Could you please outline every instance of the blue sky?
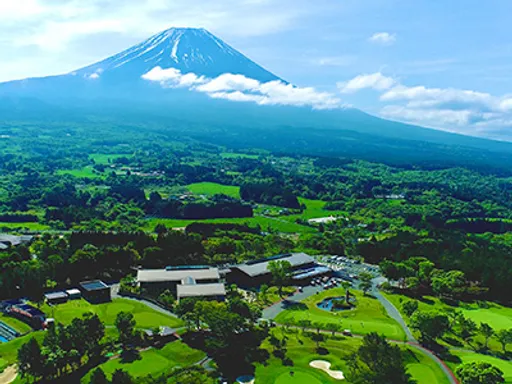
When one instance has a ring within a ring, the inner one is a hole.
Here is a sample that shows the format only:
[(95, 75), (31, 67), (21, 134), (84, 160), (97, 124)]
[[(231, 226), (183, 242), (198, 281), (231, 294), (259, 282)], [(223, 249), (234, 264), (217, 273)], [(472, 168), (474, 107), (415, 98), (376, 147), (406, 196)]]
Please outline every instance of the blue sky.
[(512, 54), (511, 27), (512, 3), (508, 0), (491, 0), (486, 2), (470, 0), (213, 0), (18, 0), (0, 2), (0, 81), (68, 72), (104, 58), (171, 26), (204, 27), (272, 72), (299, 86), (311, 86), (321, 91), (330, 92), (349, 104), (375, 115), (452, 131), (497, 138), (511, 138), (512, 116)]

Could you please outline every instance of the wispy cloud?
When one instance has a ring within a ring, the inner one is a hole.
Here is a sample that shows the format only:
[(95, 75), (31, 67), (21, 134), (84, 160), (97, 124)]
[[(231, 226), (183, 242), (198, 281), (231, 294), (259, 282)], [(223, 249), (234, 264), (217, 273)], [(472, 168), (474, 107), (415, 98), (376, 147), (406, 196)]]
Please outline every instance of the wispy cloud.
[(171, 88), (186, 88), (192, 91), (201, 92), (213, 98), (242, 102), (252, 102), (262, 105), (281, 105), (310, 107), (314, 109), (329, 109), (344, 108), (346, 105), (334, 93), (318, 91), (311, 87), (299, 87), (279, 81), (262, 82), (237, 74), (226, 73), (214, 78), (207, 78), (191, 73), (184, 74), (175, 68), (164, 69), (157, 67), (142, 76), (143, 79), (153, 82), (157, 82), (164, 87)]
[(368, 40), (373, 43), (381, 44), (382, 45), (390, 45), (395, 43), (396, 41), (396, 34), (392, 34), (388, 32), (380, 32), (373, 34)]
[(363, 89), (373, 89), (381, 91), (386, 90), (390, 88), (395, 84), (396, 84), (396, 80), (391, 77), (385, 76), (382, 73), (378, 72), (377, 73), (360, 75), (346, 82), (341, 82), (337, 83), (338, 88), (341, 93), (354, 93), (359, 91)]

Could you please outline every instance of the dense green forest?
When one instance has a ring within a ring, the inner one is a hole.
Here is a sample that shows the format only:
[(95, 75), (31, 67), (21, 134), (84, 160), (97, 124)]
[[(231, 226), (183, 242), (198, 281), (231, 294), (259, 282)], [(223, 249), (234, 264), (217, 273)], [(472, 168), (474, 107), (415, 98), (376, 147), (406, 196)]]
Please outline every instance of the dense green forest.
[[(503, 300), (511, 299), (507, 285), (512, 275), (512, 239), (508, 232), (512, 218), (512, 180), (504, 172), (480, 171), (474, 167), (433, 164), (395, 166), (348, 157), (289, 154), (253, 147), (236, 149), (207, 142), (200, 137), (148, 125), (147, 129), (115, 125), (105, 121), (65, 124), (49, 121), (36, 124), (27, 122), (5, 123), (0, 127), (0, 226), (6, 232), (51, 233), (36, 241), (37, 259), (21, 247), (2, 253), (0, 283), (2, 295), (8, 296), (13, 286), (26, 286), (28, 290), (42, 290), (49, 279), (64, 283), (87, 277), (124, 275), (132, 265), (164, 266), (168, 264), (232, 262), (292, 250), (360, 256), (373, 263), (422, 256), (434, 262), (437, 268), (462, 271), (470, 286), (486, 288), (474, 292)], [(72, 237), (57, 237), (70, 232), (97, 233), (106, 231), (117, 233), (159, 233), (158, 239), (149, 234), (135, 240), (75, 244)], [(188, 230), (177, 237), (169, 229), (186, 227), (195, 220), (217, 222), (221, 219), (235, 227), (201, 234)], [(90, 269), (86, 260), (100, 258), (107, 254), (112, 255), (100, 268)], [(309, 219), (332, 216), (338, 220), (313, 225)], [(168, 259), (168, 250), (179, 246), (184, 248)]]

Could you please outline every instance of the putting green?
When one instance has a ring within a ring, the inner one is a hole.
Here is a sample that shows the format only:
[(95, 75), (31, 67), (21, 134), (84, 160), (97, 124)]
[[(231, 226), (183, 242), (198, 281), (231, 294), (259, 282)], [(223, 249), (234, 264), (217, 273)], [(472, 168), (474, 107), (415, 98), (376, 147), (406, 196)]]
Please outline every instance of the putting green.
[(274, 384), (321, 384), (323, 383), (313, 376), (303, 372), (294, 372), (293, 377), (289, 372), (281, 374), (276, 380)]
[(489, 309), (463, 309), (462, 312), (463, 314), (471, 319), (478, 324), (481, 323), (486, 323), (491, 325), (495, 330), (512, 328), (512, 311), (508, 308), (499, 309), (495, 308)]

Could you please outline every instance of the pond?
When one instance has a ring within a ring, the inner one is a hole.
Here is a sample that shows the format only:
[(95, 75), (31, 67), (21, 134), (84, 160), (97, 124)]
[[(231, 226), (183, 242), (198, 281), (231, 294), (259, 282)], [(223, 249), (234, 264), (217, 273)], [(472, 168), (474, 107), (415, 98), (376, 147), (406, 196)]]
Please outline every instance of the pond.
[[(339, 297), (330, 297), (323, 300), (319, 303), (317, 305), (318, 308), (324, 310), (332, 312), (335, 311), (341, 311), (350, 310), (354, 307), (353, 306), (351, 302), (348, 306), (345, 303), (345, 299), (344, 295)], [(335, 302), (336, 302), (339, 301), (343, 303), (343, 306), (337, 307), (335, 306)]]

